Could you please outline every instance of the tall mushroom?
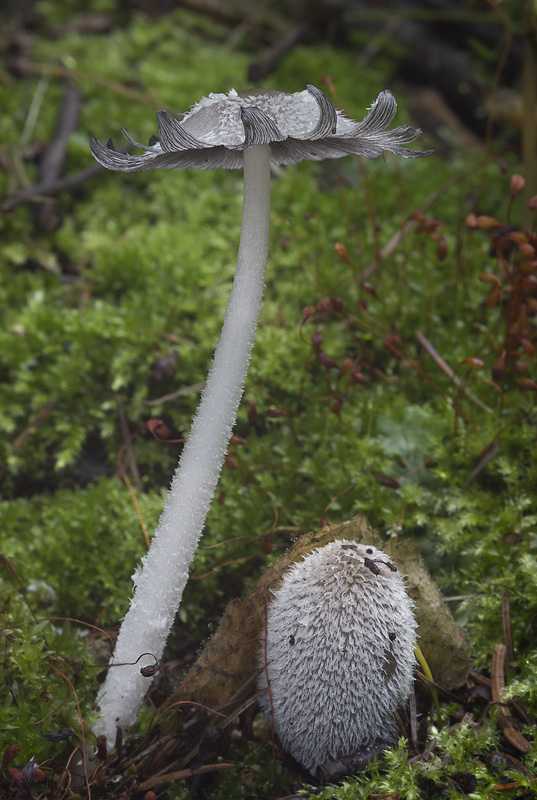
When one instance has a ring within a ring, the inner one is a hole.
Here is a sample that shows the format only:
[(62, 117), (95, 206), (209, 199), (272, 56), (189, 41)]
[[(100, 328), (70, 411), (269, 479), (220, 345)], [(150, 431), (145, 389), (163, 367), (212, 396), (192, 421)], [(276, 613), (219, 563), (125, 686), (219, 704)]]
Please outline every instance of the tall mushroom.
[[(420, 136), (420, 130), (408, 125), (384, 130), (396, 114), (396, 102), (389, 90), (381, 93), (361, 123), (349, 119), (317, 88), (309, 85), (305, 91), (289, 94), (264, 88), (210, 95), (198, 103), (179, 121), (165, 111), (158, 111), (158, 140), (145, 148), (123, 131), (127, 139), (145, 152), (139, 156), (122, 154), (92, 138), (91, 151), (96, 160), (111, 171), (132, 172), (157, 168), (182, 169), (244, 168), (243, 215), (236, 273), (221, 334), (203, 395), (180, 458), (150, 550), (133, 577), (135, 592), (121, 626), (112, 663), (134, 662), (141, 653), (151, 652), (160, 659), (178, 607), (220, 473), (245, 382), (264, 288), (270, 224), (270, 164), (287, 165), (308, 159), (316, 161), (353, 154), (376, 158), (387, 150), (403, 157), (422, 157), (432, 151), (411, 151), (402, 147)], [(140, 665), (111, 669), (97, 699), (102, 713), (94, 728), (113, 742), (118, 727), (124, 729), (134, 722), (150, 681), (139, 672)]]

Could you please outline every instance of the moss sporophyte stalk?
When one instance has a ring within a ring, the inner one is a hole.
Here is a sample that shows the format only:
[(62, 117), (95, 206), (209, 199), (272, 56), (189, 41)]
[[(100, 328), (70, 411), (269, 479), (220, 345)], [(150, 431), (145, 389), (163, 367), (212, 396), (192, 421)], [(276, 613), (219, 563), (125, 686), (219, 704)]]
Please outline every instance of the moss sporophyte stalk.
[[(150, 550), (133, 577), (135, 589), (130, 608), (121, 626), (112, 663), (134, 662), (142, 652), (150, 652), (160, 659), (188, 577), (188, 569), (194, 555), (217, 484), (241, 398), (250, 359), (264, 288), (270, 225), (270, 165), (288, 165), (307, 159), (317, 161), (355, 154), (375, 159), (387, 151), (408, 159), (426, 156), (432, 151), (414, 151), (403, 147), (417, 138), (421, 132), (410, 124), (386, 130), (396, 113), (396, 101), (388, 90), (380, 94), (361, 123), (347, 118), (318, 88), (309, 85), (306, 90), (291, 94), (271, 90), (257, 89), (209, 95), (194, 106), (180, 121), (165, 111), (158, 112), (159, 136), (146, 147), (127, 136), (130, 142), (144, 151), (140, 156), (123, 154), (92, 139), (92, 154), (105, 168), (125, 173), (159, 168), (184, 169), (244, 168), (243, 216), (236, 272), (222, 331), (206, 383), (206, 387), (181, 456)], [(97, 700), (102, 715), (94, 727), (96, 734), (103, 734), (113, 743), (117, 728), (125, 729), (134, 722), (150, 681), (141, 674), (139, 665), (108, 670), (108, 676)]]

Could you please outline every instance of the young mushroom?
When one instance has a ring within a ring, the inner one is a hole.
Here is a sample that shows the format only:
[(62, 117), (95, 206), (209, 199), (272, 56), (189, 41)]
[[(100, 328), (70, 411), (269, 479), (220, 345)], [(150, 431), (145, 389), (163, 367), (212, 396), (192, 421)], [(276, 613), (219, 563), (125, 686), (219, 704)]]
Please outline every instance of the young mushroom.
[[(184, 169), (244, 168), (243, 214), (237, 266), (222, 331), (200, 404), (176, 470), (151, 547), (133, 577), (135, 592), (121, 626), (114, 654), (114, 663), (134, 662), (140, 653), (150, 651), (160, 659), (178, 607), (221, 470), (247, 374), (264, 287), (270, 224), (270, 164), (287, 165), (306, 159), (318, 161), (353, 154), (376, 158), (387, 150), (402, 157), (419, 158), (432, 151), (407, 150), (403, 146), (420, 136), (420, 130), (409, 125), (384, 130), (396, 113), (396, 102), (389, 90), (381, 93), (361, 123), (349, 119), (317, 88), (309, 85), (305, 91), (290, 94), (262, 88), (211, 95), (198, 103), (179, 121), (165, 111), (158, 111), (158, 140), (145, 147), (123, 132), (129, 141), (145, 152), (138, 156), (122, 154), (92, 138), (91, 151), (96, 160), (108, 169), (127, 173), (157, 168)], [(134, 667), (111, 668), (97, 699), (102, 715), (94, 729), (113, 743), (117, 727), (124, 729), (133, 723), (150, 682)]]
[(406, 593), (402, 577), (382, 552), (371, 546), (339, 539), (313, 551), (287, 571), (268, 608), (266, 627), (259, 653), (261, 706), (286, 750), (313, 775), (321, 765), (381, 744), (388, 746), (396, 741), (398, 732), (394, 710), (408, 699), (413, 677), (416, 626), (412, 601)]

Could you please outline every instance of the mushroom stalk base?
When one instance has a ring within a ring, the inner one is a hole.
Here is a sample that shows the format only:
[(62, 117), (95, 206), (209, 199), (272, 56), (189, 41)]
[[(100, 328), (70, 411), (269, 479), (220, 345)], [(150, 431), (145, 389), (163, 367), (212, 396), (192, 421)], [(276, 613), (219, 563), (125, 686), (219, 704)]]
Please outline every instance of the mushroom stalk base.
[[(133, 578), (135, 588), (129, 609), (120, 628), (112, 663), (134, 662), (142, 653), (152, 653), (160, 660), (188, 578), (189, 566), (195, 554), (219, 477), (245, 384), (263, 294), (267, 260), (270, 222), (270, 156), (268, 143), (244, 149), (244, 195), (241, 234), (236, 272), (221, 335), (207, 380), (205, 389), (175, 474), (149, 551)], [(154, 662), (149, 656), (134, 666), (111, 667), (97, 700), (102, 715), (93, 726), (96, 735), (105, 735), (110, 747), (114, 743), (118, 726), (124, 730), (134, 722), (151, 681), (140, 674), (140, 668)]]

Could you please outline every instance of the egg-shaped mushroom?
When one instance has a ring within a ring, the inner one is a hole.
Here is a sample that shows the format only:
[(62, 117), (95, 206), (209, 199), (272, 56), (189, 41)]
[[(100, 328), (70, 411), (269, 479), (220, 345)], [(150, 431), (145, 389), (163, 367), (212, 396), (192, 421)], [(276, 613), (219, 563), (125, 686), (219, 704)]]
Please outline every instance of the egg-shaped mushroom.
[(339, 539), (313, 551), (287, 570), (269, 606), (259, 654), (261, 706), (285, 749), (312, 774), (323, 764), (380, 744), (388, 746), (396, 741), (398, 732), (394, 710), (408, 699), (413, 678), (416, 628), (412, 601), (406, 592), (403, 577), (383, 552), (371, 546)]

